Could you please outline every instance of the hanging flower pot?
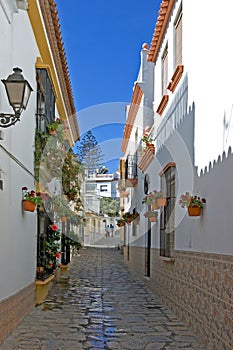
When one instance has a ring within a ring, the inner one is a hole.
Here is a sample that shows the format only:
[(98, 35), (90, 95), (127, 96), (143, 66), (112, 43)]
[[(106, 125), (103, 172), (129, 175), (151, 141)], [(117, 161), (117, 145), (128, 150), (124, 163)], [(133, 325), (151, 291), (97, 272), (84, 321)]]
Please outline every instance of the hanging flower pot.
[(147, 149), (149, 149), (154, 155), (155, 153), (155, 146), (154, 145), (150, 143), (146, 143), (146, 145)]
[(157, 222), (158, 220), (158, 212), (156, 211), (150, 211), (150, 210), (146, 212), (145, 211), (144, 216), (149, 219), (150, 222)]
[(123, 222), (121, 222), (117, 224), (119, 227), (124, 227), (125, 225), (125, 223)]
[(157, 222), (158, 219), (157, 216), (151, 216), (148, 218), (150, 222)]
[(22, 189), (23, 201), (23, 209), (26, 211), (34, 212), (35, 209), (38, 204), (40, 206), (43, 202), (43, 200), (41, 192), (37, 192), (37, 193), (33, 190), (28, 190), (28, 188), (24, 186)]
[(74, 200), (75, 198), (75, 194), (71, 192), (68, 194), (69, 201), (70, 200)]
[(32, 202), (29, 200), (23, 200), (23, 208), (25, 211), (34, 212), (34, 211), (36, 207), (36, 203)]
[(125, 220), (123, 219), (119, 219), (117, 222), (117, 226), (120, 227), (126, 226), (125, 225)]
[(139, 214), (133, 221), (133, 222), (135, 225), (139, 225), (140, 218)]
[(61, 222), (67, 222), (67, 217), (63, 216), (62, 218), (61, 216)]
[(166, 198), (159, 198), (158, 197), (157, 202), (158, 207), (162, 207), (166, 206)]
[(157, 201), (151, 204), (151, 208), (152, 210), (156, 210), (159, 209), (159, 206)]
[(187, 207), (188, 209), (188, 215), (191, 216), (200, 216), (203, 206), (206, 202), (206, 199), (204, 198), (200, 198), (200, 197), (196, 195), (192, 195), (188, 192), (185, 192), (187, 193), (181, 195), (179, 200), (179, 204), (180, 204), (182, 208)]
[(56, 130), (50, 129), (49, 132), (50, 135), (57, 136), (57, 134)]
[(189, 206), (188, 209), (188, 215), (191, 216), (200, 216), (201, 214), (201, 209), (203, 208), (196, 206)]

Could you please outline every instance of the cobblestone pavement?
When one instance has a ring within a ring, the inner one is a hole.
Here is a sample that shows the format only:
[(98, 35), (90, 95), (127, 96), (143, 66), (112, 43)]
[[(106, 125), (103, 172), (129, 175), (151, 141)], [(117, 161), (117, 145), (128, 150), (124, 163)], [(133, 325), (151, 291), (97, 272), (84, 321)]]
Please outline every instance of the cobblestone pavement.
[(187, 349), (200, 350), (204, 349), (193, 335), (161, 302), (145, 285), (141, 279), (124, 265), (122, 255), (118, 249), (98, 248), (82, 249), (79, 257), (74, 257), (65, 277), (61, 276), (53, 285), (47, 299), (42, 305), (35, 307), (17, 328), (0, 347), (1, 350), (38, 350), (75, 350), (84, 349), (158, 350), (162, 349), (171, 350)]

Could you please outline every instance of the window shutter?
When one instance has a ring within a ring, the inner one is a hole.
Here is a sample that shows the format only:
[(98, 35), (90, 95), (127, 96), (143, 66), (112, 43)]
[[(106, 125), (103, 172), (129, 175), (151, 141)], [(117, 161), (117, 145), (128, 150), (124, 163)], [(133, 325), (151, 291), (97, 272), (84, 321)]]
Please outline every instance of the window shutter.
[(182, 14), (181, 12), (176, 22), (175, 27), (175, 67), (182, 64)]
[(125, 179), (125, 161), (122, 157), (120, 160), (120, 177), (121, 179)]
[(163, 55), (162, 60), (162, 95), (166, 94), (167, 87), (168, 83), (168, 49), (166, 46), (166, 48)]

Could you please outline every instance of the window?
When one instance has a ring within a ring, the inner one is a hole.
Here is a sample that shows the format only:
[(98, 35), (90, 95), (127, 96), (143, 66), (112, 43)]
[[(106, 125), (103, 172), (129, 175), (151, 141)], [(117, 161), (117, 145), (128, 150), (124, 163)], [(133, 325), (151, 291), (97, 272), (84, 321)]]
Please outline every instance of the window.
[(103, 192), (107, 192), (108, 190), (108, 186), (106, 185), (100, 185), (100, 191)]
[(46, 132), (46, 126), (47, 124), (51, 124), (55, 119), (55, 97), (48, 73), (46, 69), (36, 69), (37, 91), (37, 129), (43, 132)]
[(178, 65), (182, 65), (182, 8), (180, 8), (174, 24), (174, 70)]
[(162, 59), (162, 95), (165, 95), (167, 91), (168, 79), (168, 47), (167, 44), (163, 54)]
[(86, 192), (95, 192), (96, 190), (96, 184), (88, 183), (86, 183)]
[(161, 176), (161, 190), (166, 193), (167, 204), (164, 209), (161, 213), (160, 224), (160, 255), (166, 257), (170, 257), (170, 258), (174, 257), (174, 213), (175, 203), (176, 199), (175, 192), (176, 172), (175, 163), (169, 163), (160, 174)]
[(137, 176), (137, 156), (135, 155), (128, 155), (125, 165), (125, 178), (128, 179), (135, 179)]

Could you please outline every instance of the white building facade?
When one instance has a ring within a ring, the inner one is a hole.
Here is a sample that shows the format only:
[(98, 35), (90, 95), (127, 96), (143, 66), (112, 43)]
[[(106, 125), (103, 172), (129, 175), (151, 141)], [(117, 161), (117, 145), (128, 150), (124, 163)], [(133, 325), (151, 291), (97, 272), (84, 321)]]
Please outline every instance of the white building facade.
[[(1, 178), (3, 187), (0, 193), (1, 210), (0, 217), (1, 222), (0, 237), (1, 284), (0, 289), (0, 319), (4, 322), (1, 326), (0, 343), (7, 334), (31, 308), (35, 302), (34, 296), (36, 261), (36, 216), (24, 212), (22, 208), (22, 187), (26, 186), (31, 189), (35, 188), (33, 175), (34, 171), (34, 157), (32, 149), (34, 141), (36, 96), (35, 59), (39, 53), (27, 11), (26, 1), (15, 1), (2, 1), (0, 6), (1, 40), (1, 46), (2, 54), (0, 58), (1, 79), (6, 79), (14, 67), (19, 67), (23, 70), (23, 74), (33, 89), (27, 108), (21, 115), (21, 120), (11, 127), (4, 129), (0, 127), (3, 137), (0, 143), (0, 158)], [(6, 93), (1, 82), (0, 91), (0, 103), (1, 113), (13, 113), (8, 104)], [(8, 306), (11, 302), (13, 306), (11, 312)], [(22, 301), (20, 307), (17, 302), (21, 297)], [(3, 310), (8, 310), (6, 318)]]
[[(232, 271), (233, 263), (232, 250), (233, 246), (231, 205), (232, 191), (230, 169), (233, 165), (232, 144), (232, 127), (231, 108), (233, 101), (230, 82), (233, 76), (232, 55), (226, 34), (229, 30), (232, 5), (231, 1), (223, 1), (226, 16), (220, 17), (218, 5), (210, 1), (164, 1), (161, 5), (150, 49), (144, 45), (142, 52), (147, 50), (147, 65), (153, 64), (153, 84), (145, 78), (141, 80), (145, 66), (142, 59), (138, 81), (136, 81), (129, 111), (137, 100), (134, 117), (128, 112), (122, 146), (124, 154), (123, 163), (130, 156), (135, 156), (137, 168), (134, 186), (127, 187), (127, 165), (122, 166), (122, 177), (125, 181), (129, 196), (124, 202), (123, 211), (129, 211), (135, 208), (140, 212), (140, 221), (136, 228), (134, 223), (124, 226), (125, 246), (124, 251), (125, 261), (136, 270), (159, 295), (181, 320), (187, 323), (200, 338), (208, 349), (230, 349), (233, 337), (232, 330)], [(141, 202), (146, 195), (154, 190), (166, 192), (167, 205), (158, 209), (158, 221), (151, 223), (143, 214), (150, 208)], [(179, 205), (179, 197), (186, 192), (205, 198), (206, 202), (199, 217), (189, 217), (186, 210)], [(153, 121), (145, 121), (143, 101), (150, 100), (151, 96), (144, 85), (153, 86), (152, 106), (146, 106), (153, 110)], [(153, 140), (155, 151), (146, 150), (142, 152), (140, 139), (147, 131)], [(222, 196), (226, 205), (220, 211), (218, 199)], [(140, 93), (140, 99), (135, 98)]]
[[(22, 204), (22, 188), (26, 187), (30, 190), (36, 190), (37, 185), (35, 180), (34, 167), (34, 152), (35, 134), (37, 126), (37, 69), (43, 69), (47, 71), (54, 89), (56, 98), (55, 114), (67, 124), (67, 132), (71, 146), (78, 138), (78, 128), (73, 115), (71, 93), (67, 74), (67, 86), (64, 82), (67, 71), (60, 69), (62, 64), (54, 55), (54, 46), (60, 41), (60, 50), (59, 57), (63, 56), (60, 34), (55, 39), (55, 33), (49, 30), (46, 21), (55, 7), (55, 2), (47, 2), (46, 15), (40, 1), (32, 0), (0, 0), (0, 19), (1, 29), (0, 33), (1, 49), (0, 65), (1, 69), (1, 79), (5, 79), (11, 74), (14, 67), (22, 68), (22, 73), (33, 89), (26, 109), (22, 112), (20, 120), (15, 125), (4, 128), (1, 114), (0, 136), (0, 178), (1, 182), (0, 197), (1, 208), (0, 215), (1, 226), (0, 231), (0, 273), (1, 277), (0, 290), (0, 344), (36, 303), (36, 268), (37, 246), (37, 214), (24, 211)], [(0, 82), (0, 113), (14, 113), (9, 106), (4, 85)], [(50, 36), (54, 35), (53, 45)], [(56, 15), (53, 20), (57, 21)]]

